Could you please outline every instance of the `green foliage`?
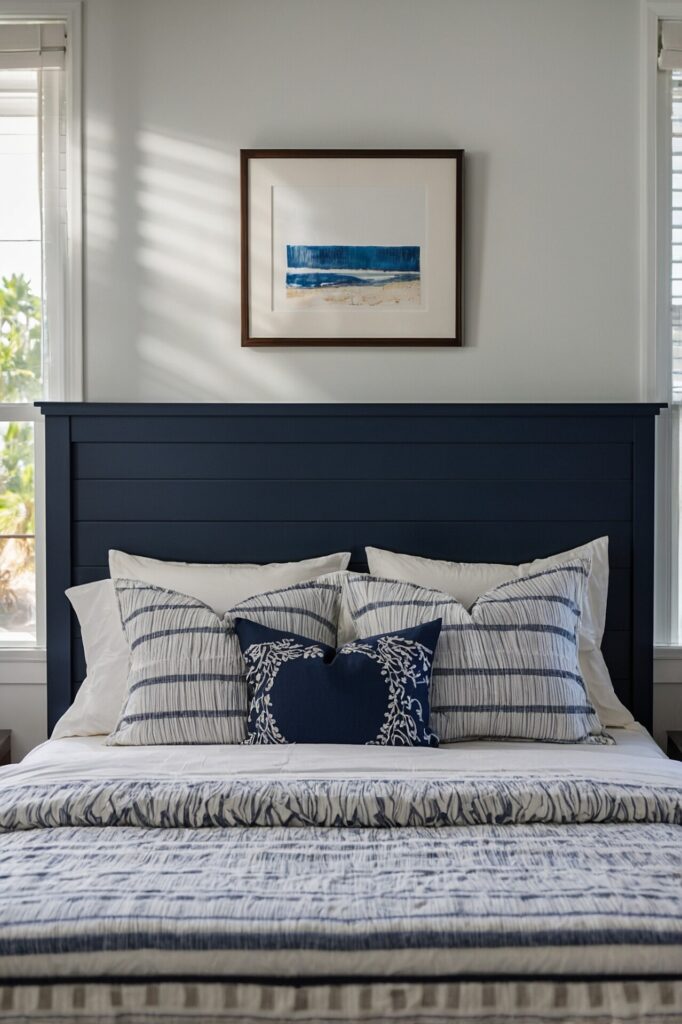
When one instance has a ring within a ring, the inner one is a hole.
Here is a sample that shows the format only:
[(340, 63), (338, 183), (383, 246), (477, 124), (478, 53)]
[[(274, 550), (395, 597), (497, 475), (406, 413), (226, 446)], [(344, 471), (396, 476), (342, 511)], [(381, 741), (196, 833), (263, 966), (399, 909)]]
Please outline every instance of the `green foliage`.
[[(41, 299), (32, 292), (30, 282), (21, 274), (2, 279), (0, 290), (0, 402), (30, 402), (41, 395), (42, 341)], [(35, 530), (35, 498), (33, 425), (25, 422), (9, 422), (0, 436), (0, 535), (34, 534)], [(0, 609), (11, 611), (17, 600), (12, 583), (21, 573), (33, 570), (33, 544), (29, 541), (6, 541), (9, 546), (3, 559), (4, 568), (0, 575)]]
[(40, 298), (32, 292), (30, 282), (22, 275), (12, 275), (7, 278), (3, 277), (0, 289), (0, 401), (7, 402), (32, 401), (40, 397), (42, 353), (41, 349), (42, 327)]
[(0, 461), (0, 534), (33, 534), (35, 529), (33, 426), (28, 423), (13, 422), (8, 425), (2, 439), (2, 455)]

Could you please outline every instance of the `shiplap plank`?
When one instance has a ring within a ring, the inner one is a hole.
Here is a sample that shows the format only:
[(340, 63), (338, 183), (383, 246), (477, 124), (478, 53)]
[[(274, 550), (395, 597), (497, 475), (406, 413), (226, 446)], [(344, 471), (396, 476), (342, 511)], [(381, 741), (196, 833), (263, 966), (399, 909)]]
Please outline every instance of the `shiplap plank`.
[(633, 691), (633, 687), (631, 677), (618, 677), (611, 673), (611, 679), (615, 693), (622, 702), (628, 707), (632, 705)]
[(498, 416), (492, 415), (423, 417), (410, 415), (409, 406), (399, 415), (363, 415), (360, 410), (351, 415), (330, 416), (271, 414), (264, 416), (214, 417), (197, 415), (179, 418), (173, 416), (134, 414), (119, 416), (76, 416), (72, 422), (72, 437), (75, 442), (106, 443), (165, 443), (171, 441), (214, 443), (327, 443), (364, 444), (368, 442), (397, 444), (454, 442), (458, 444), (488, 442), (498, 444), (521, 442), (585, 443), (632, 442), (633, 424), (631, 417), (569, 416), (526, 417), (522, 415)]
[(517, 563), (569, 549), (603, 535), (610, 537), (610, 561), (612, 566), (626, 568), (630, 565), (632, 552), (631, 524), (596, 521), (574, 522), (509, 522), (502, 520), (496, 523), (474, 522), (466, 523), (396, 522), (384, 523), (332, 521), (321, 523), (297, 522), (246, 522), (185, 524), (181, 529), (173, 522), (82, 522), (73, 525), (73, 567), (106, 567), (109, 547), (163, 559), (203, 562), (264, 562), (302, 559), (336, 551), (351, 551), (353, 563), (365, 563), (364, 545), (368, 545), (430, 557), (461, 561), (480, 561)]
[(238, 520), (315, 522), (342, 518), (347, 522), (362, 521), (474, 521), (583, 520), (623, 521), (630, 518), (630, 484), (625, 481), (594, 482), (584, 489), (563, 482), (473, 481), (434, 481), (428, 484), (378, 479), (361, 481), (325, 480), (274, 481), (172, 480), (79, 480), (73, 486), (73, 521), (126, 521), (223, 522)]
[(631, 447), (624, 443), (596, 444), (545, 443), (475, 444), (436, 443), (430, 445), (408, 443), (401, 445), (371, 442), (355, 445), (350, 453), (347, 445), (336, 443), (277, 444), (179, 443), (168, 442), (163, 444), (135, 443), (116, 444), (86, 443), (73, 445), (73, 479), (92, 480), (184, 480), (300, 480), (305, 479), (336, 480), (347, 477), (357, 480), (391, 479), (396, 480), (494, 480), (588, 482), (622, 481), (631, 479)]
[(605, 631), (601, 647), (608, 668), (611, 675), (620, 678), (627, 678), (631, 671), (631, 657), (632, 635), (629, 630), (615, 630), (611, 629)]

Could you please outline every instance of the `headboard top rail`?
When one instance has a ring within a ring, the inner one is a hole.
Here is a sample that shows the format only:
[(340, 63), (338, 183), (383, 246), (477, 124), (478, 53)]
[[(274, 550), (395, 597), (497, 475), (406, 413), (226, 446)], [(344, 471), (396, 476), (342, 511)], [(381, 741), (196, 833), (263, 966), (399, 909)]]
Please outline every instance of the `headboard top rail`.
[(598, 417), (651, 417), (665, 407), (665, 403), (434, 403), (421, 404), (401, 403), (231, 403), (115, 403), (39, 401), (35, 403), (46, 416), (201, 416), (237, 417), (242, 416), (306, 416), (325, 417), (352, 416), (365, 417), (374, 416), (449, 417), (468, 417), (475, 416), (498, 417), (516, 416), (527, 417), (576, 417), (588, 415)]

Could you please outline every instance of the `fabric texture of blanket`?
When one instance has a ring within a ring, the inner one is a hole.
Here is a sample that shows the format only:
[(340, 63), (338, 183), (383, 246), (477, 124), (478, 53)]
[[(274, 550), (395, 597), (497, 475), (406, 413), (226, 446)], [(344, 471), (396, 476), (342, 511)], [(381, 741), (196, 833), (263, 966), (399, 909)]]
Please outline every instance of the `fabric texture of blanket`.
[(682, 766), (654, 757), (607, 756), (611, 748), (595, 748), (578, 771), (566, 749), (547, 759), (540, 750), (508, 744), (502, 768), (486, 750), (406, 748), (407, 758), (385, 748), (328, 748), (322, 762), (319, 749), (248, 748), (182, 753), (182, 748), (162, 748), (152, 755), (140, 750), (117, 762), (113, 751), (61, 764), (43, 755), (0, 775), (0, 979), (163, 977), (294, 979), (529, 977), (668, 978), (682, 975)]

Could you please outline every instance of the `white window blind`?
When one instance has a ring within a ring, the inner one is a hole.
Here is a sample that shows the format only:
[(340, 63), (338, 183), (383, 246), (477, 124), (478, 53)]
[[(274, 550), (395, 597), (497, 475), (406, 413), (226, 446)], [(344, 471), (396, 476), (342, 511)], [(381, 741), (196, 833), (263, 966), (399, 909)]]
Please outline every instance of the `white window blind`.
[(0, 70), (19, 70), (63, 69), (65, 65), (66, 43), (66, 32), (64, 23), (57, 20), (31, 23), (0, 23)]

